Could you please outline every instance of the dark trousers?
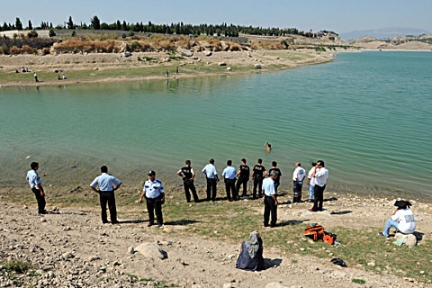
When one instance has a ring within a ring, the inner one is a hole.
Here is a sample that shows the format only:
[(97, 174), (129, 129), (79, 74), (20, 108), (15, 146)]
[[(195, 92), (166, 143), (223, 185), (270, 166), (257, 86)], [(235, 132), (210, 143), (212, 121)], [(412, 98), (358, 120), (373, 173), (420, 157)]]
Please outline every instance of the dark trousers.
[(242, 196), (246, 196), (247, 194), (247, 186), (248, 178), (244, 178), (240, 177), (237, 181), (236, 186), (236, 191), (239, 196), (240, 192), (239, 194), (240, 190), (240, 186), (243, 185), (243, 191)]
[(269, 220), (270, 214), (271, 216), (271, 221), (270, 226), (274, 227), (276, 225), (277, 217), (277, 207), (273, 198), (268, 196), (265, 196), (264, 201), (265, 208), (264, 209), (264, 226), (268, 226)]
[(146, 201), (149, 218), (149, 224), (153, 225), (154, 223), (154, 215), (156, 212), (157, 221), (158, 225), (163, 225), (163, 221), (161, 196), (160, 196), (156, 198), (146, 198)]
[(117, 215), (115, 199), (114, 191), (100, 191), (100, 196), (101, 216), (103, 224), (108, 222), (107, 217), (107, 213), (106, 208), (108, 202), (108, 206), (110, 213), (111, 223), (117, 223)]
[(206, 189), (207, 196), (207, 200), (210, 200), (215, 201), (217, 192), (216, 189), (217, 189), (216, 184), (216, 179), (212, 178), (207, 178), (207, 191)]
[(275, 191), (277, 195), (277, 190), (280, 185), (280, 182), (276, 182), (275, 180), (274, 184), (275, 186)]
[(302, 192), (302, 186), (303, 182), (293, 181), (293, 191), (294, 195), (293, 199), (293, 203), (300, 202), (301, 202)]
[(235, 179), (229, 179), (225, 178), (224, 181), (225, 181), (225, 185), (227, 197), (228, 200), (232, 200), (232, 198), (237, 199), (238, 197), (238, 195), (235, 188)]
[(326, 187), (326, 185), (325, 185), (322, 187), (318, 186), (320, 185), (315, 184), (314, 191), (314, 204), (312, 210), (317, 211), (322, 211), (323, 201), (323, 194)]
[(256, 195), (256, 190), (258, 187), (258, 197), (260, 197), (261, 199), (262, 193), (262, 186), (263, 180), (264, 179), (260, 178), (255, 177), (254, 180), (253, 196), (255, 199)]
[(190, 202), (191, 200), (191, 195), (190, 193), (191, 191), (194, 199), (194, 202), (198, 202), (199, 201), (197, 193), (194, 185), (194, 181), (189, 179), (184, 179), (183, 182), (184, 186), (184, 190), (187, 202)]
[(41, 191), (36, 188), (32, 188), (32, 191), (35, 195), (37, 201), (38, 207), (38, 213), (40, 214), (44, 214), (45, 212), (46, 201), (44, 196), (41, 196), (40, 192)]

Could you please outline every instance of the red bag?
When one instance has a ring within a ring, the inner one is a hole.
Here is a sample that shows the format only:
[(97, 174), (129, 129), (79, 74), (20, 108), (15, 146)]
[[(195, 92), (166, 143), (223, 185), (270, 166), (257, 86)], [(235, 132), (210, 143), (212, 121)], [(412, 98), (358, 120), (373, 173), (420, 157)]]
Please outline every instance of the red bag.
[(329, 232), (324, 232), (323, 241), (331, 245), (333, 245), (336, 240), (337, 235)]

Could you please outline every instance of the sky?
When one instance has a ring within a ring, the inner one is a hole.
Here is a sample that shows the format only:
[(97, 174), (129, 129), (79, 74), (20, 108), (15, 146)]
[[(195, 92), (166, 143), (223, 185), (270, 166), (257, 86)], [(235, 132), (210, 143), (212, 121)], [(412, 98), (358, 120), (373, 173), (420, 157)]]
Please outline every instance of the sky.
[(14, 24), (17, 16), (26, 27), (30, 19), (34, 27), (43, 22), (51, 22), (55, 26), (67, 22), (70, 15), (75, 23), (90, 23), (90, 18), (97, 15), (101, 22), (112, 23), (118, 20), (130, 23), (142, 22), (146, 23), (150, 21), (155, 24), (168, 24), (181, 22), (191, 24), (218, 24), (223, 23), (248, 26), (290, 28), (296, 28), (307, 31), (329, 30), (341, 33), (359, 30), (368, 30), (392, 27), (401, 27), (423, 29), (432, 32), (432, 0), (426, 0), (327, 0), (212, 0), (134, 0), (122, 1), (100, 0), (79, 0), (67, 1), (45, 0), (21, 0), (9, 2), (0, 9), (0, 25), (4, 22)]

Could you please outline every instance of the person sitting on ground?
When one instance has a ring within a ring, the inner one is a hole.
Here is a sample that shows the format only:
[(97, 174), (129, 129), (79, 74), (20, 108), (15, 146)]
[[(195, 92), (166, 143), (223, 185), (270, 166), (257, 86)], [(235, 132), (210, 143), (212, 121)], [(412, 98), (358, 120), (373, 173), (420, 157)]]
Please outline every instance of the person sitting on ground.
[(264, 144), (264, 148), (265, 147), (267, 152), (270, 152), (272, 149), (271, 143), (270, 145), (267, 140)]
[(241, 269), (251, 271), (258, 271), (263, 270), (264, 266), (263, 249), (263, 242), (258, 232), (254, 230), (250, 235), (248, 241), (244, 241), (242, 242), (240, 254), (237, 260), (236, 267), (237, 269)]
[(409, 201), (401, 200), (397, 200), (393, 205), (398, 207), (392, 215), (387, 221), (384, 228), (383, 232), (378, 233), (379, 235), (385, 237), (389, 237), (389, 232), (392, 227), (396, 228), (396, 232), (400, 232), (404, 234), (410, 234), (415, 232), (416, 226), (413, 213), (410, 208), (413, 205)]

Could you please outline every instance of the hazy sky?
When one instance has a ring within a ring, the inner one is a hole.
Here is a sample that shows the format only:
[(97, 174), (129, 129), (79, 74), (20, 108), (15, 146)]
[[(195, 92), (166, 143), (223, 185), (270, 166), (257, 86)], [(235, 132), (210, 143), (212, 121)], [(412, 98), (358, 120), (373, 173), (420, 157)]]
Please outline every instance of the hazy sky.
[(25, 27), (30, 19), (35, 27), (40, 25), (41, 21), (52, 22), (54, 26), (65, 23), (71, 15), (75, 23), (90, 23), (90, 18), (96, 15), (103, 22), (111, 23), (119, 20), (131, 23), (140, 22), (146, 23), (150, 21), (156, 24), (167, 24), (181, 22), (195, 24), (205, 23), (212, 24), (226, 23), (250, 26), (290, 28), (294, 27), (303, 30), (331, 30), (340, 33), (356, 30), (365, 30), (392, 27), (403, 27), (424, 29), (432, 32), (432, 0), (426, 0), (328, 0), (218, 0), (155, 0), (151, 1), (143, 0), (114, 1), (108, 0), (74, 0), (70, 1), (46, 0), (11, 0), (0, 9), (0, 22), (15, 23), (15, 18), (19, 17)]

